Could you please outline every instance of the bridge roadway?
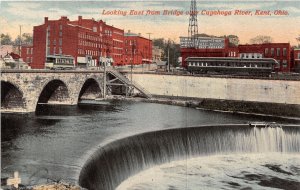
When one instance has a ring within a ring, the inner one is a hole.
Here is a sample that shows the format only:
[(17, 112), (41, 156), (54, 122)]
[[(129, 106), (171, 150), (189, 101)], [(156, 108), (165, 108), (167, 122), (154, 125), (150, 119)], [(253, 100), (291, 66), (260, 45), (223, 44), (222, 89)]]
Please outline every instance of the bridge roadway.
[[(1, 112), (21, 112), (19, 113), (28, 112), (34, 112), (38, 104), (46, 103), (55, 104), (76, 105), (81, 99), (95, 99), (103, 97), (104, 75), (104, 70), (58, 70), (54, 71), (50, 70), (1, 70)], [(133, 94), (134, 90), (135, 89), (147, 97), (151, 96), (142, 90), (143, 88), (130, 82), (128, 79), (115, 70), (108, 69), (106, 73), (106, 94), (121, 94), (128, 95)]]

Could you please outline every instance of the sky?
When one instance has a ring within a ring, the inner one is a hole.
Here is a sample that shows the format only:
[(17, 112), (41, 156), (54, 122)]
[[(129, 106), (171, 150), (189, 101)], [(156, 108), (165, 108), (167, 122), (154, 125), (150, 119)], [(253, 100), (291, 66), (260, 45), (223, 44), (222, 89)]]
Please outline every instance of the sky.
[[(179, 0), (157, 0), (147, 1), (143, 0), (135, 1), (131, 0), (111, 1), (106, 0), (90, 1), (16, 1), (0, 0), (0, 33), (9, 33), (14, 39), (19, 33), (19, 25), (22, 25), (22, 33), (32, 33), (34, 26), (43, 24), (45, 16), (51, 20), (58, 19), (62, 16), (66, 16), (72, 20), (76, 20), (80, 14), (84, 18), (92, 18), (106, 21), (108, 25), (113, 25), (126, 31), (130, 30), (136, 33), (141, 33), (143, 36), (148, 37), (147, 33), (151, 33), (151, 38), (169, 38), (177, 42), (180, 36), (187, 36), (188, 32), (189, 15), (187, 12), (190, 8), (190, 0), (181, 1)], [(266, 0), (262, 1), (252, 0), (209, 0), (197, 0), (198, 20), (198, 33), (204, 33), (217, 36), (233, 34), (239, 36), (241, 43), (249, 43), (250, 39), (258, 35), (267, 35), (272, 37), (275, 42), (289, 42), (293, 45), (297, 45), (296, 37), (300, 35), (300, 0)], [(221, 15), (206, 15), (209, 11), (222, 12), (231, 11), (232, 15), (227, 16)], [(162, 15), (164, 10), (173, 11), (181, 11), (184, 13), (180, 16), (170, 15)], [(104, 15), (108, 11), (119, 11), (127, 12), (127, 16), (119, 15)], [(247, 11), (251, 11), (252, 15), (233, 15), (233, 14), (236, 10)], [(131, 10), (140, 11), (144, 11), (144, 15), (128, 15)], [(270, 15), (255, 15), (257, 10), (264, 11), (270, 11)], [(275, 15), (275, 10), (287, 11), (288, 15)], [(155, 11), (160, 15), (146, 15), (148, 10)]]

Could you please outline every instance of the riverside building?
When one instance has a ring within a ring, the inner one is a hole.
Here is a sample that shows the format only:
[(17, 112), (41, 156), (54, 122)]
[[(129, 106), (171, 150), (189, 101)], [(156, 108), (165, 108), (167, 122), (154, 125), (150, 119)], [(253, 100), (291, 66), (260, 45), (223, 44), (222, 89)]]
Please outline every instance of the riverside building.
[(25, 47), (23, 58), (29, 61), (32, 68), (37, 69), (44, 69), (47, 56), (60, 55), (66, 55), (74, 57), (75, 65), (81, 67), (96, 67), (105, 62), (108, 62), (113, 65), (125, 65), (123, 54), (124, 54), (124, 30), (109, 25), (101, 20), (97, 21), (93, 19), (83, 19), (82, 16), (78, 16), (78, 19), (74, 21), (69, 20), (67, 17), (63, 16), (57, 20), (49, 20), (47, 16), (44, 19), (44, 23), (38, 26), (34, 26), (33, 33), (33, 47)]

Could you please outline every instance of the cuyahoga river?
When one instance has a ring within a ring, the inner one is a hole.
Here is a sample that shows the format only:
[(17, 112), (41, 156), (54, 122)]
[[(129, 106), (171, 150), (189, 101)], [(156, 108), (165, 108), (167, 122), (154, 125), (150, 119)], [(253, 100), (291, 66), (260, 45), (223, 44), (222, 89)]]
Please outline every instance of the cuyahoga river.
[(191, 108), (150, 103), (123, 101), (109, 101), (91, 105), (83, 104), (76, 106), (62, 106), (40, 105), (36, 114), (1, 114), (1, 178), (11, 177), (14, 171), (19, 171), (23, 185), (31, 185), (63, 180), (72, 183), (76, 183), (90, 189), (192, 189), (239, 189), (243, 188), (254, 189), (280, 188), (296, 189), (300, 183), (300, 127), (274, 127), (266, 129), (254, 128), (245, 130), (240, 127), (231, 128), (207, 127), (196, 127), (207, 125), (230, 124), (245, 124), (249, 122), (275, 122), (283, 124), (299, 124), (299, 121), (260, 116), (225, 113), (199, 110)]

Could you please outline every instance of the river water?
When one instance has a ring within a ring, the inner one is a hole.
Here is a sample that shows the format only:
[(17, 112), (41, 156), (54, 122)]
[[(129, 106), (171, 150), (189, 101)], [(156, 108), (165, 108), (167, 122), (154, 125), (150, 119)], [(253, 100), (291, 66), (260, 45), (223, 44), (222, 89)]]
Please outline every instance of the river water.
[(284, 119), (259, 116), (244, 115), (198, 110), (191, 108), (157, 104), (137, 102), (117, 101), (110, 101), (96, 105), (60, 106), (41, 105), (38, 109), (36, 115), (28, 115), (6, 114), (1, 114), (1, 179), (12, 175), (14, 171), (19, 171), (23, 185), (30, 185), (62, 180), (73, 183), (78, 183), (79, 174), (83, 166), (91, 155), (102, 146), (110, 142), (130, 136), (148, 132), (174, 128), (182, 128), (194, 126), (233, 123), (247, 123), (251, 121), (274, 121), (278, 123), (297, 123), (297, 121), (284, 120)]

